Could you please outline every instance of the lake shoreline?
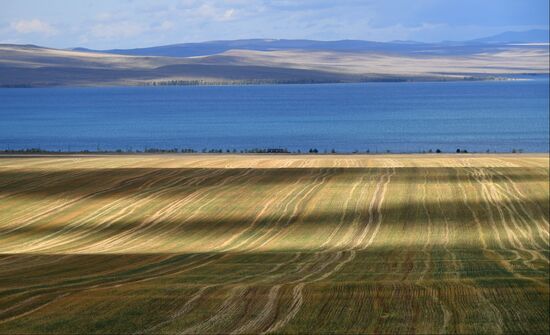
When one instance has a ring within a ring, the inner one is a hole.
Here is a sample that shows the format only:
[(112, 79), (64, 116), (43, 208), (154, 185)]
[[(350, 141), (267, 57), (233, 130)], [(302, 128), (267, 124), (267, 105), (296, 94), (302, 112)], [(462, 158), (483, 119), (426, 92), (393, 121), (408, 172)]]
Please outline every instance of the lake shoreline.
[(534, 77), (532, 78), (514, 78), (513, 75), (484, 76), (470, 75), (465, 74), (463, 78), (457, 75), (441, 77), (440, 76), (426, 77), (397, 77), (385, 76), (368, 78), (363, 80), (332, 80), (324, 81), (306, 80), (286, 81), (268, 80), (236, 81), (226, 81), (178, 80), (146, 82), (111, 82), (79, 84), (69, 84), (67, 85), (55, 83), (33, 84), (0, 84), (0, 89), (19, 89), (23, 88), (27, 89), (46, 88), (115, 88), (156, 87), (205, 87), (250, 86), (285, 85), (335, 85), (379, 83), (436, 83), (459, 82), (486, 82), (529, 81), (538, 79), (548, 77), (550, 73), (526, 73), (521, 75)]
[(548, 157), (550, 160), (550, 152), (507, 153), (498, 152), (490, 153), (477, 153), (473, 152), (463, 153), (369, 153), (359, 153), (355, 154), (351, 153), (320, 153), (316, 154), (302, 153), (297, 154), (289, 153), (283, 154), (263, 153), (163, 153), (66, 153), (19, 154), (4, 153), (0, 151), (0, 159), (5, 158), (41, 158), (45, 157), (54, 158), (83, 158), (104, 157), (117, 158), (131, 157), (164, 158), (193, 158), (202, 157), (207, 158), (211, 157), (228, 158), (235, 158), (258, 157), (283, 159), (288, 158), (328, 158), (344, 158), (348, 157), (361, 158), (377, 157), (378, 158), (414, 157), (439, 158), (464, 157), (474, 157), (478, 158), (489, 157), (539, 157)]

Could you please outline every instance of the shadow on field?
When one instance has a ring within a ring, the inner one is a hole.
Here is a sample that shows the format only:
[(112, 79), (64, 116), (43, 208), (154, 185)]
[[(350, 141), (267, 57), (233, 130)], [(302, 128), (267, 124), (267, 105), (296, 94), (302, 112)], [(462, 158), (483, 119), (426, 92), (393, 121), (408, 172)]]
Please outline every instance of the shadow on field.
[[(160, 245), (164, 241), (186, 241), (210, 243), (221, 242), (250, 227), (259, 235), (266, 233), (267, 237), (285, 227), (292, 227), (299, 238), (310, 238), (317, 235), (322, 240), (341, 223), (340, 231), (345, 231), (350, 225), (366, 226), (369, 221), (373, 226), (380, 216), (375, 210), (370, 214), (368, 210), (370, 199), (356, 211), (350, 208), (344, 214), (342, 208), (323, 206), (305, 212), (310, 200), (306, 200), (294, 214), (275, 210), (258, 219), (257, 215), (262, 207), (260, 203), (257, 211), (246, 215), (237, 207), (225, 204), (200, 215), (192, 216), (193, 210), (180, 209), (171, 219), (154, 219), (155, 210), (139, 214), (137, 219), (102, 219), (97, 217), (79, 222), (54, 220), (55, 223), (15, 226), (0, 226), (0, 241), (17, 241), (20, 236), (28, 242), (37, 239), (63, 237), (73, 245), (85, 246), (89, 244), (120, 237), (126, 242), (133, 239), (143, 241), (149, 240), (154, 241), (151, 245)], [(466, 229), (463, 234), (471, 233), (466, 227), (474, 227), (476, 218), (486, 230), (491, 228), (491, 215), (497, 223), (501, 221), (500, 213), (504, 213), (504, 218), (507, 222), (512, 219), (518, 222), (525, 220), (530, 221), (528, 215), (535, 219), (548, 221), (549, 197), (541, 197), (524, 200), (499, 201), (493, 204), (482, 201), (428, 201), (424, 203), (419, 201), (401, 202), (397, 204), (389, 202), (383, 204), (381, 210), (383, 229), (395, 232), (405, 232), (416, 225), (415, 229), (431, 220), (432, 224), (442, 226), (448, 224), (453, 231)], [(104, 215), (109, 218), (109, 212)], [(45, 219), (45, 223), (51, 220)], [(509, 211), (504, 208), (513, 209)]]
[[(371, 183), (375, 183), (379, 177), (391, 170), (386, 168), (246, 168), (222, 169), (216, 168), (114, 168), (112, 169), (73, 169), (53, 171), (0, 171), (0, 197), (16, 194), (22, 197), (43, 199), (45, 197), (69, 194), (74, 197), (91, 197), (96, 198), (133, 196), (138, 197), (145, 192), (162, 190), (162, 198), (182, 197), (204, 189), (215, 187), (240, 187), (246, 184), (255, 187), (275, 188), (299, 182), (305, 184), (319, 182), (322, 177), (329, 179), (345, 192), (348, 183), (352, 183), (366, 175), (372, 178)], [(395, 168), (395, 173), (391, 179), (391, 184), (445, 183), (476, 182), (470, 168), (439, 168), (435, 167), (421, 168)], [(510, 167), (508, 168), (480, 168), (486, 175), (480, 178), (497, 183), (504, 182), (525, 183), (548, 182), (548, 172), (542, 174), (540, 168)]]
[[(317, 255), (313, 252), (183, 253), (57, 255), (23, 254), (0, 255), (0, 307), (0, 324), (18, 326), (36, 323), (41, 327), (48, 326), (48, 333), (69, 333), (61, 331), (64, 325), (76, 322), (78, 327), (86, 324), (91, 330), (110, 323), (102, 322), (114, 317), (131, 330), (116, 333), (127, 334), (144, 333), (143, 329), (176, 319), (179, 323), (187, 316), (194, 324), (224, 311), (220, 307), (234, 302), (228, 299), (235, 288), (242, 288), (248, 293), (237, 298), (248, 305), (263, 307), (274, 285), (283, 286), (277, 293), (278, 305), (283, 311), (290, 306), (298, 283), (304, 283), (304, 309), (313, 307), (322, 310), (329, 307), (342, 308), (342, 315), (350, 313), (365, 315), (368, 305), (386, 306), (367, 313), (369, 318), (380, 318), (385, 322), (385, 310), (397, 311), (407, 317), (416, 317), (421, 310), (434, 311), (434, 296), (463, 308), (462, 304), (472, 304), (472, 316), (480, 313), (479, 296), (490, 297), (507, 311), (515, 306), (525, 314), (525, 323), (543, 328), (547, 325), (547, 292), (527, 277), (519, 278), (504, 268), (500, 260), (488, 258), (481, 250), (464, 250), (459, 253), (461, 278), (457, 278), (448, 256), (436, 256), (426, 259), (426, 251), (419, 247), (408, 251), (371, 248), (367, 251), (357, 252), (351, 261), (338, 269), (339, 262), (335, 252)], [(333, 322), (339, 318), (331, 313), (312, 319), (315, 324)], [(433, 266), (427, 278), (419, 281), (427, 259)], [(535, 278), (548, 279), (548, 272), (542, 268), (539, 272), (526, 274)], [(185, 308), (196, 299), (197, 303), (192, 310)], [(148, 319), (147, 315), (158, 315), (159, 319)], [(396, 322), (402, 323), (404, 318), (400, 314)], [(352, 319), (349, 323), (356, 328), (356, 319)], [(342, 259), (346, 259), (351, 253), (343, 253)], [(254, 308), (244, 311), (255, 314)], [(249, 317), (241, 313), (237, 317)], [(115, 333), (106, 329), (103, 333)]]
[[(98, 253), (80, 254), (0, 254), (0, 270), (3, 287), (2, 294), (19, 293), (18, 288), (25, 284), (35, 282), (38, 289), (46, 287), (49, 279), (58, 280), (74, 278), (69, 284), (69, 290), (77, 282), (90, 282), (91, 279), (100, 277), (107, 280), (117, 281), (126, 277), (137, 279), (141, 277), (148, 277), (161, 270), (165, 275), (183, 273), (192, 274), (192, 271), (205, 277), (211, 276), (214, 280), (230, 267), (240, 271), (261, 272), (263, 267), (288, 262), (298, 253), (302, 256), (293, 260), (297, 263), (307, 263), (322, 262), (326, 259), (316, 257), (316, 251), (277, 250), (277, 251), (220, 252), (156, 253), (126, 253), (102, 254)], [(366, 250), (357, 251), (354, 262), (387, 265), (385, 257), (394, 257), (401, 261), (406, 260), (417, 263), (425, 262), (427, 255), (421, 246), (402, 249), (373, 247)], [(464, 249), (460, 251), (464, 257), (464, 261), (482, 259), (486, 257), (481, 249)], [(444, 256), (433, 254), (432, 261), (445, 260)], [(359, 267), (353, 271), (369, 272), (368, 267)], [(195, 265), (207, 266), (211, 269), (205, 272)], [(340, 250), (330, 250), (322, 254), (334, 254)], [(16, 265), (6, 266), (2, 264), (11, 262)], [(403, 267), (402, 271), (411, 271)], [(243, 275), (237, 271), (235, 275)], [(8, 289), (11, 285), (15, 288)], [(508, 255), (513, 259), (514, 255)]]
[[(113, 288), (125, 284), (145, 284), (140, 290), (148, 287), (150, 280), (157, 280), (158, 289), (171, 285), (175, 286), (186, 285), (197, 288), (201, 285), (216, 283), (222, 285), (227, 281), (249, 278), (251, 280), (261, 278), (277, 265), (287, 265), (279, 270), (283, 273), (287, 271), (290, 279), (278, 277), (280, 282), (284, 283), (308, 274), (292, 271), (296, 265), (323, 263), (331, 259), (340, 250), (332, 250), (320, 253), (313, 251), (280, 250), (276, 251), (237, 252), (141, 253), (97, 254), (0, 254), (0, 271), (2, 288), (0, 298), (32, 291), (34, 295), (52, 293), (56, 291), (73, 292), (85, 288)], [(388, 248), (372, 247), (366, 250), (356, 251), (354, 259), (341, 272), (346, 276), (362, 277), (371, 275), (379, 279), (381, 275), (388, 279), (388, 285), (392, 285), (389, 276), (395, 280), (411, 272), (411, 266), (420, 267), (412, 272), (418, 272), (427, 260), (442, 267), (449, 262), (448, 255), (433, 253), (429, 257), (421, 245), (405, 248)], [(497, 276), (504, 280), (517, 279), (503, 267), (499, 259), (490, 259), (480, 248), (454, 249), (461, 257), (461, 262), (470, 265), (478, 263), (482, 265), (482, 269), (472, 268), (463, 270), (473, 277), (490, 279)], [(505, 251), (499, 251), (500, 256), (514, 261), (515, 255)], [(537, 275), (548, 275), (543, 265)], [(337, 275), (329, 278), (326, 282), (331, 282)], [(519, 280), (529, 285), (529, 280)], [(331, 268), (339, 263), (333, 262)]]

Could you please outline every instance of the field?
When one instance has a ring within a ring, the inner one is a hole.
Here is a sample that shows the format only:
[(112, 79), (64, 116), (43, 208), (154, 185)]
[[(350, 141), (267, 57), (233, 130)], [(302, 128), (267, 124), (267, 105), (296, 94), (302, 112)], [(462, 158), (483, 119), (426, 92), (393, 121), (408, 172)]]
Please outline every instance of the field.
[(430, 333), (549, 334), (549, 155), (516, 155), (321, 155), (317, 156), (219, 155), (169, 155), (0, 157), (0, 334), (80, 334), (310, 333)]

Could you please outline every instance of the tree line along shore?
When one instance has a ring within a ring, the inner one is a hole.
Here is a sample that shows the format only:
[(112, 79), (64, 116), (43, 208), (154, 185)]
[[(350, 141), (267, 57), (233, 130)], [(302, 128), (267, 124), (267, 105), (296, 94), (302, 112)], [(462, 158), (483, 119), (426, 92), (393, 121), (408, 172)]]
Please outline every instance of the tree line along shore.
[(230, 149), (210, 149), (204, 148), (200, 150), (189, 148), (173, 148), (169, 149), (153, 148), (146, 148), (142, 150), (124, 149), (71, 150), (70, 148), (63, 150), (52, 150), (37, 148), (24, 148), (20, 149), (8, 149), (0, 150), (0, 155), (3, 154), (177, 154), (272, 154), (348, 154), (388, 154), (392, 153), (397, 154), (444, 154), (455, 153), (459, 154), (472, 153), (481, 153), (485, 154), (492, 153), (496, 154), (503, 153), (524, 153), (523, 149), (512, 148), (508, 151), (498, 151), (488, 149), (484, 151), (474, 151), (466, 149), (457, 148), (456, 150), (449, 150), (433, 149), (413, 151), (372, 150), (368, 149), (364, 150), (354, 150), (350, 151), (331, 149), (323, 149), (311, 148), (304, 150), (290, 150), (286, 148), (274, 148)]

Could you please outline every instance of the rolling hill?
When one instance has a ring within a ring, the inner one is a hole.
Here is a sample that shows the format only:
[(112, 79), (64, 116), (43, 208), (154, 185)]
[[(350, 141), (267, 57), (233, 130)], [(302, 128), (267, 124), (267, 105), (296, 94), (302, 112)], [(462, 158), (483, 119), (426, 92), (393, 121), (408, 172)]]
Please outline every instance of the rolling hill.
[(425, 81), (485, 79), (521, 74), (549, 74), (548, 44), (496, 43), (492, 40), (484, 42), (448, 42), (432, 44), (409, 42), (394, 42), (388, 43), (359, 41), (260, 40), (253, 40), (221, 41), (156, 47), (140, 49), (97, 51), (84, 49), (62, 50), (29, 45), (0, 45), (0, 87), (75, 86), (236, 84), (259, 83), (325, 83), (383, 81)]
[(523, 43), (549, 43), (549, 30), (530, 30), (521, 32), (506, 32), (492, 36), (463, 42), (424, 43), (412, 41), (403, 41), (381, 42), (357, 40), (320, 41), (312, 40), (262, 39), (254, 39), (211, 41), (199, 43), (185, 43), (151, 47), (144, 48), (124, 49), (94, 50), (83, 48), (72, 49), (77, 51), (96, 52), (114, 54), (140, 56), (154, 56), (183, 57), (202, 56), (222, 53), (231, 50), (276, 51), (291, 50), (349, 52), (406, 54), (411, 55), (419, 54), (438, 55), (444, 54), (449, 55), (458, 55), (490, 52), (495, 50), (494, 44)]
[(523, 32), (510, 31), (487, 37), (474, 40), (471, 42), (480, 43), (550, 43), (550, 31), (542, 29), (534, 29), (536, 30), (522, 31)]

